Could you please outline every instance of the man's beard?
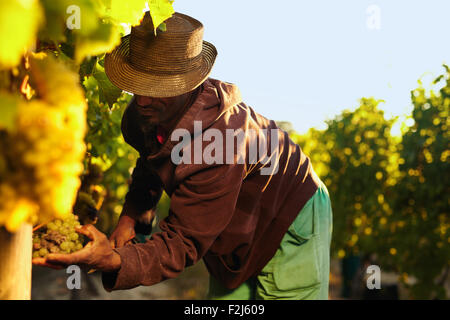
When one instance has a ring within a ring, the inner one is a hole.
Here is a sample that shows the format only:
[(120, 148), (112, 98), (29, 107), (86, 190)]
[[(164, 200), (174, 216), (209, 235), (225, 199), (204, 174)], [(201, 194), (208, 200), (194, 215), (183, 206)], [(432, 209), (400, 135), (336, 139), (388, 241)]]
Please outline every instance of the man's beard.
[(156, 126), (158, 125), (158, 121), (152, 117), (144, 116), (143, 116), (140, 114), (138, 114), (139, 118), (139, 124), (142, 131), (147, 134), (155, 130)]
[(138, 114), (138, 124), (142, 133), (144, 137), (144, 143), (147, 150), (154, 150), (157, 145), (156, 140), (157, 125), (153, 119), (149, 119), (148, 117), (143, 117), (142, 115)]

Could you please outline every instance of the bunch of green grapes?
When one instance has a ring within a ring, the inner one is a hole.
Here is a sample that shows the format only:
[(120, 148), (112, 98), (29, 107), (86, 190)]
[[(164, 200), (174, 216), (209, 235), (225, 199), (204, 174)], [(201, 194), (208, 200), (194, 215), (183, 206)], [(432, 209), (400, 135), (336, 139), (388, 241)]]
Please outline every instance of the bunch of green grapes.
[(8, 231), (15, 232), (23, 222), (35, 223), (46, 223), (54, 218), (65, 219), (71, 215), (77, 192), (81, 183), (79, 178), (83, 170), (82, 162), (86, 151), (84, 140), (86, 129), (86, 111), (87, 107), (84, 94), (79, 84), (78, 75), (52, 57), (41, 54), (30, 56), (30, 82), (37, 91), (36, 99), (29, 101), (17, 100), (15, 127), (0, 135), (0, 158), (2, 159), (3, 175), (0, 171), (0, 226), (4, 224)]
[(67, 219), (63, 220), (59, 219), (55, 219), (50, 222), (44, 227), (33, 234), (33, 258), (40, 257), (44, 257), (50, 253), (63, 253), (67, 254), (75, 252), (83, 248), (83, 237), (75, 231), (75, 227), (80, 226), (77, 215), (71, 214)]

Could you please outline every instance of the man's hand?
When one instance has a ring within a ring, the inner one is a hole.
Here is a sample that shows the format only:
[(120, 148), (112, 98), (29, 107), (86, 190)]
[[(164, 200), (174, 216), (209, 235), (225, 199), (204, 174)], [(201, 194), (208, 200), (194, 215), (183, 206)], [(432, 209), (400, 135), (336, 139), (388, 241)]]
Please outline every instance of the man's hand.
[(119, 271), (121, 264), (120, 255), (113, 250), (106, 236), (98, 230), (92, 225), (85, 225), (75, 230), (91, 239), (91, 240), (84, 248), (76, 252), (69, 254), (50, 254), (44, 258), (35, 258), (32, 260), (34, 265), (44, 266), (56, 269), (62, 269), (74, 264), (87, 269), (94, 269), (105, 272), (110, 272)]
[(136, 235), (135, 230), (136, 220), (128, 216), (124, 215), (121, 216), (115, 229), (110, 237), (110, 244), (112, 248), (119, 248), (127, 244), (131, 243), (131, 241)]

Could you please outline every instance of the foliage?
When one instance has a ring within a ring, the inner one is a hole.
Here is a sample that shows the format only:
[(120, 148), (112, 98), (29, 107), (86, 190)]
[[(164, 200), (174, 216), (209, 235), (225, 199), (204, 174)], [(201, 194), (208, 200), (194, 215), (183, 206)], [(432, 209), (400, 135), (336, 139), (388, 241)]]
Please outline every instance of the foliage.
[[(162, 1), (158, 0), (150, 0), (149, 5), (152, 10), (150, 10), (150, 14), (152, 18), (152, 20), (154, 24), (154, 31), (156, 36), (156, 30), (160, 24), (162, 24), (167, 18), (171, 16), (174, 12), (172, 5), (174, 1), (175, 0), (166, 0)], [(165, 24), (162, 30), (163, 32), (165, 29)]]
[(39, 2), (31, 0), (30, 1), (11, 0), (0, 2), (0, 68), (8, 68), (18, 65), (24, 52), (24, 49), (33, 45), (38, 28), (42, 23), (42, 10)]
[[(117, 217), (129, 181), (130, 171), (136, 159), (136, 152), (123, 141), (120, 130), (121, 117), (130, 97), (113, 86), (105, 74), (103, 67), (103, 57), (120, 43), (123, 28), (139, 24), (143, 16), (147, 1), (141, 0), (59, 0), (12, 0), (0, 3), (0, 111), (2, 115), (0, 122), (0, 223), (13, 233), (23, 222), (45, 223), (56, 217), (64, 219), (71, 211), (78, 194), (85, 198), (91, 196), (97, 208), (109, 213), (104, 215), (100, 214), (99, 224), (108, 230), (115, 221), (104, 217)], [(158, 25), (173, 14), (172, 1), (156, 0), (148, 4), (151, 15), (159, 19)], [(89, 181), (96, 164), (103, 171), (99, 181)]]
[(370, 248), (374, 241), (366, 241), (378, 236), (378, 230), (373, 226), (385, 224), (385, 220), (392, 212), (390, 201), (392, 194), (391, 187), (394, 183), (396, 159), (394, 139), (390, 135), (390, 131), (393, 121), (385, 119), (382, 111), (377, 108), (380, 101), (372, 99), (362, 99), (360, 107), (354, 111), (345, 111), (337, 118), (328, 122), (328, 129), (323, 132), (311, 129), (309, 135), (300, 138), (299, 142), (306, 153), (311, 155), (312, 162), (318, 174), (323, 180), (333, 198), (333, 209), (336, 214), (334, 221), (334, 251), (343, 250), (348, 254), (357, 253), (364, 249)]
[(403, 137), (391, 136), (391, 128), (395, 119), (386, 120), (383, 113), (378, 107), (380, 102), (371, 98), (362, 98), (359, 107), (353, 111), (344, 111), (341, 115), (329, 121), (327, 130), (310, 129), (306, 135), (290, 134), (310, 158), (316, 171), (329, 189), (334, 215), (332, 250), (334, 254), (341, 258), (355, 254), (375, 254), (383, 270), (391, 270), (400, 274), (400, 280), (411, 287), (411, 296), (417, 298), (445, 297), (443, 282), (448, 273), (450, 257), (449, 212), (449, 165), (448, 158), (450, 154), (449, 136), (450, 76), (449, 68), (445, 67), (447, 72), (434, 82), (446, 80), (446, 85), (437, 93), (431, 91), (427, 94), (422, 86), (412, 92), (414, 126), (404, 126)]
[[(100, 210), (98, 223), (101, 230), (105, 232), (111, 232), (120, 213), (123, 200), (128, 189), (128, 184), (131, 170), (134, 166), (138, 155), (136, 151), (124, 141), (121, 133), (120, 126), (123, 113), (132, 96), (122, 93), (110, 109), (106, 100), (102, 100), (101, 87), (101, 81), (98, 81), (96, 77), (88, 77), (83, 84), (86, 90), (86, 96), (88, 100), (88, 108), (87, 117), (89, 130), (86, 136), (86, 140), (88, 155), (86, 161), (98, 165), (102, 173), (102, 177), (101, 181), (90, 183), (90, 187), (101, 186), (105, 193)], [(93, 190), (88, 190), (91, 194)]]
[(418, 279), (412, 289), (412, 296), (419, 298), (426, 298), (430, 297), (445, 298), (443, 284), (450, 268), (450, 221), (449, 217), (450, 209), (449, 201), (450, 187), (449, 183), (450, 179), (450, 133), (448, 129), (450, 124), (449, 112), (450, 108), (450, 69), (445, 66), (447, 72), (435, 81), (443, 80), (445, 84), (437, 93), (431, 90), (427, 92), (422, 86), (412, 92), (411, 96), (414, 107), (412, 113), (413, 125), (404, 133), (399, 149), (400, 156), (399, 161), (401, 178), (394, 188), (395, 199), (394, 212), (390, 220), (391, 229), (386, 231), (383, 236), (385, 248), (394, 248), (396, 254), (389, 259), (383, 259), (383, 263), (392, 264), (396, 270), (405, 276), (411, 275)]
[[(120, 129), (121, 117), (131, 97), (113, 86), (104, 73), (103, 56), (119, 44), (123, 28), (139, 24), (147, 0), (11, 0), (0, 3), (0, 149), (0, 224), (13, 233), (23, 222), (42, 223), (69, 215), (77, 198), (83, 198), (99, 211), (98, 227), (105, 232), (111, 232), (120, 213), (132, 169), (137, 157), (137, 152), (124, 142)], [(412, 126), (404, 126), (403, 137), (393, 137), (390, 132), (394, 119), (386, 119), (379, 106), (382, 101), (364, 97), (355, 111), (344, 111), (339, 117), (329, 121), (327, 130), (311, 129), (305, 136), (298, 135), (284, 122), (291, 136), (310, 157), (316, 171), (329, 188), (334, 212), (333, 254), (342, 257), (351, 254), (375, 253), (384, 270), (395, 270), (404, 282), (411, 284), (412, 297), (446, 297), (442, 284), (450, 268), (449, 201), (449, 143), (450, 71), (446, 66), (446, 72), (435, 81), (445, 85), (437, 92), (428, 92), (421, 86), (412, 92)], [(164, 21), (173, 14), (172, 0), (150, 0), (149, 9), (156, 26), (165, 31)], [(165, 194), (157, 209), (167, 213), (169, 200)]]

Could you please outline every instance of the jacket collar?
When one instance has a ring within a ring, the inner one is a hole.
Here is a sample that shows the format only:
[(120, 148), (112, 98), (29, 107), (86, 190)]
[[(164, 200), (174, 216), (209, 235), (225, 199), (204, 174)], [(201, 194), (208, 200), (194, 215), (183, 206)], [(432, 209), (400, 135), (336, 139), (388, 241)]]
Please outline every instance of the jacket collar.
[[(207, 129), (217, 121), (225, 111), (242, 101), (241, 93), (237, 86), (233, 84), (220, 81), (212, 78), (209, 78), (201, 84), (201, 90), (196, 99), (177, 124), (174, 129), (184, 129), (188, 131), (192, 134), (194, 133), (194, 121), (201, 121), (203, 130)], [(171, 150), (177, 142), (173, 142), (170, 138), (171, 134), (170, 132), (167, 139), (158, 151), (147, 156), (149, 160), (170, 156)]]

